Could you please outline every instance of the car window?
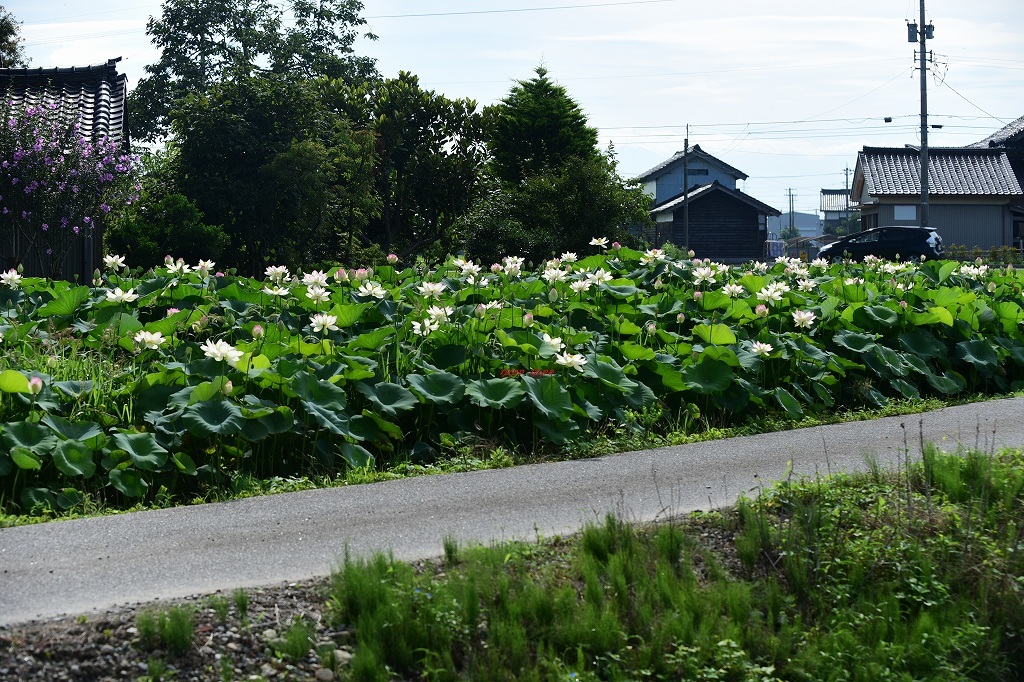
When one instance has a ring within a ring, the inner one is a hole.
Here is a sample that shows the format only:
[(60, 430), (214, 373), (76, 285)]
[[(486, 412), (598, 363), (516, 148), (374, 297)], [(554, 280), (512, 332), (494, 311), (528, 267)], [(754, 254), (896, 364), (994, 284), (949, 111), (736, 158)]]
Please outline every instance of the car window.
[(851, 239), (849, 243), (853, 243), (857, 244), (868, 243), (878, 241), (879, 237), (879, 233), (877, 230), (872, 232), (868, 232), (864, 234)]

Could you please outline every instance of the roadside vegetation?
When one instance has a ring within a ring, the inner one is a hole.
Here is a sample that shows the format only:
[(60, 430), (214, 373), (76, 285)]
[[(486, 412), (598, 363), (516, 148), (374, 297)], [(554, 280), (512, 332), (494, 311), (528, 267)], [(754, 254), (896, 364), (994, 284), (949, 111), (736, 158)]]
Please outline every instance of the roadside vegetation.
[(432, 268), (423, 260), (402, 269), (394, 257), (375, 269), (315, 271), (293, 275), (284, 266), (268, 268), (262, 281), (219, 272), (209, 260), (193, 265), (171, 259), (154, 271), (129, 270), (113, 255), (91, 286), (1, 273), (0, 510), (19, 517), (178, 504), (316, 485), (373, 481), (381, 477), (494, 466), (818, 423), (845, 412), (910, 409), (1021, 390), (1024, 373), (1024, 311), (1018, 302), (1024, 277), (1011, 266), (951, 262), (810, 264), (788, 259), (733, 267), (691, 257), (672, 258), (660, 248), (637, 252), (595, 237), (589, 255), (568, 252), (533, 269), (513, 255), (490, 266), (454, 257)]

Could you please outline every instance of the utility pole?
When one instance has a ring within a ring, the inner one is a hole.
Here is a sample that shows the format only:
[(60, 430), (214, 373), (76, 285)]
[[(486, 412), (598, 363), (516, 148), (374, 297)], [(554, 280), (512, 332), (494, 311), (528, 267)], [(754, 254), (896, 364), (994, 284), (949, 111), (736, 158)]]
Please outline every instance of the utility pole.
[(908, 42), (919, 42), (920, 98), (921, 139), (920, 162), (921, 206), (919, 221), (921, 228), (929, 225), (929, 160), (928, 137), (927, 108), (927, 77), (929, 56), (927, 50), (927, 39), (934, 38), (934, 27), (930, 24), (926, 25), (925, 0), (920, 0), (920, 7), (919, 24), (912, 23), (908, 25)]
[(790, 188), (787, 190), (788, 194), (789, 216), (789, 232), (791, 235), (795, 226), (794, 205), (794, 197), (793, 190), (794, 189)]
[(689, 199), (688, 172), (688, 150), (689, 152), (688, 135), (689, 127), (686, 123), (686, 134), (684, 140), (683, 188), (684, 192), (683, 215), (684, 237), (684, 246), (685, 250), (689, 251), (689, 213), (688, 209)]

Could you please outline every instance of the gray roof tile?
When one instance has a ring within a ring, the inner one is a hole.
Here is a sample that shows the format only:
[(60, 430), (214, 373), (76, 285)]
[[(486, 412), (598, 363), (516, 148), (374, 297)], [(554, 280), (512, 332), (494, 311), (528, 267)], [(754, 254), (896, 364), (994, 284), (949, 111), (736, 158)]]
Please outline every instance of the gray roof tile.
[(1024, 138), (1024, 115), (979, 142), (969, 145), (969, 148), (979, 148), (1002, 147), (1018, 138)]
[[(933, 148), (929, 150), (929, 190), (932, 195), (1024, 195), (1020, 184), (1015, 176), (1006, 153), (997, 149)], [(866, 192), (870, 195), (913, 195), (921, 193), (919, 150), (915, 148), (865, 148), (859, 155), (859, 163), (864, 175)]]
[[(699, 158), (713, 165), (717, 165), (726, 173), (731, 174), (740, 179), (747, 179), (748, 176), (744, 173), (701, 149), (699, 145), (691, 145), (689, 148), (689, 156), (693, 159)], [(682, 150), (676, 152), (673, 156), (635, 178), (638, 180), (646, 180), (660, 176), (662, 171), (677, 163), (681, 162), (686, 154), (686, 150)]]
[(107, 137), (118, 143), (127, 142), (127, 134), (125, 116), (125, 102), (127, 93), (126, 76), (117, 72), (118, 57), (103, 64), (80, 67), (34, 68), (0, 68), (0, 88), (5, 96), (15, 105), (36, 105), (45, 102), (61, 102), (70, 104), (80, 112), (81, 133), (96, 139)]

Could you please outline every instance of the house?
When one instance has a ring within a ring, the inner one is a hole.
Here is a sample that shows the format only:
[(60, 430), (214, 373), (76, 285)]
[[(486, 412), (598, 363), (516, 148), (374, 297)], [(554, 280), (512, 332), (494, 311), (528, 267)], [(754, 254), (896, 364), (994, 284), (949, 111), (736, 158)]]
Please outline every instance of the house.
[[(971, 148), (982, 149), (998, 149), (1005, 152), (1018, 183), (1024, 189), (1024, 115), (998, 131), (977, 143), (968, 146)], [(1010, 204), (1009, 208), (1013, 224), (1012, 233), (1014, 246), (1019, 249), (1024, 250), (1024, 202), (1019, 201)]]
[(737, 181), (747, 179), (747, 175), (703, 150), (696, 144), (685, 150), (680, 151), (637, 178), (652, 201), (651, 216), (655, 224), (644, 236), (658, 246), (669, 241), (677, 246), (694, 250), (698, 256), (725, 262), (742, 262), (764, 258), (768, 235), (767, 222), (770, 216), (779, 216), (780, 212), (737, 189)]
[[(1015, 243), (1014, 225), (1019, 222), (1020, 208), (1024, 203), (1024, 192), (1011, 164), (1007, 151), (998, 147), (974, 148), (929, 148), (929, 224), (937, 230), (947, 245), (958, 245), (985, 250)], [(858, 156), (851, 191), (851, 204), (862, 212), (862, 229), (885, 225), (918, 225), (921, 192), (919, 148), (909, 146), (901, 148), (864, 147)]]
[(823, 232), (836, 234), (836, 229), (858, 213), (851, 208), (850, 195), (849, 189), (826, 189), (822, 188), (820, 196), (820, 211), (823, 216)]
[[(123, 151), (127, 151), (129, 143), (125, 120), (126, 76), (117, 72), (118, 58), (97, 65), (63, 68), (0, 68), (0, 87), (9, 106), (16, 108), (51, 103), (64, 104), (67, 111), (76, 112), (81, 134), (95, 141), (106, 138), (117, 143)], [(66, 245), (66, 256), (48, 256), (50, 249), (27, 238), (11, 219), (0, 219), (0, 267), (4, 270), (24, 264), (26, 276), (45, 276), (58, 275), (66, 279), (90, 280), (102, 257), (102, 226), (98, 215), (95, 226)]]

